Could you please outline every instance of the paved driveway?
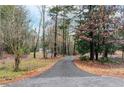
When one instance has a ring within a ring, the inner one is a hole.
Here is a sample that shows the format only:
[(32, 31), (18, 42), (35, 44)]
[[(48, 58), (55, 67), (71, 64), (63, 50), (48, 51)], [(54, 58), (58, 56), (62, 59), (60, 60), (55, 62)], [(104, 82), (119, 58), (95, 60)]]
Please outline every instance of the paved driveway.
[(91, 74), (84, 71), (82, 71), (75, 67), (75, 65), (73, 63), (73, 57), (71, 56), (67, 56), (69, 57), (65, 57), (65, 59), (59, 62), (51, 69), (43, 74), (40, 75), (36, 77), (30, 78), (23, 80), (17, 81), (17, 82), (6, 85), (2, 85), (2, 86), (19, 87), (89, 87), (89, 86), (93, 87), (98, 86), (98, 87), (117, 86), (124, 86), (124, 80), (122, 79), (111, 77), (102, 77)]

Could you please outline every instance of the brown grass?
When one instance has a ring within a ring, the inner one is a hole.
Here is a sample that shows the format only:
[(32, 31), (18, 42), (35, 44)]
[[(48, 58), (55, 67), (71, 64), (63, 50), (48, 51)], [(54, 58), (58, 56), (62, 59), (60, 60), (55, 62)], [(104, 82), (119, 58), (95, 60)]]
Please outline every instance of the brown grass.
[(75, 60), (75, 62), (74, 62), (77, 67), (82, 70), (87, 72), (102, 76), (112, 76), (124, 78), (124, 64), (117, 64), (119, 65), (113, 64), (101, 64), (97, 62), (90, 62), (92, 61), (86, 62), (82, 62), (79, 60)]
[(26, 60), (24, 59), (22, 59), (20, 66), (20, 71), (16, 72), (13, 71), (13, 66), (14, 62), (5, 62), (4, 64), (0, 64), (0, 70), (1, 68), (0, 73), (0, 84), (4, 84), (7, 83), (12, 82), (26, 78), (28, 78), (36, 76), (40, 74), (41, 74), (49, 69), (55, 65), (58, 61), (62, 59), (62, 57), (58, 57), (54, 58), (50, 58), (46, 59), (40, 58), (35, 58), (37, 59), (30, 58)]

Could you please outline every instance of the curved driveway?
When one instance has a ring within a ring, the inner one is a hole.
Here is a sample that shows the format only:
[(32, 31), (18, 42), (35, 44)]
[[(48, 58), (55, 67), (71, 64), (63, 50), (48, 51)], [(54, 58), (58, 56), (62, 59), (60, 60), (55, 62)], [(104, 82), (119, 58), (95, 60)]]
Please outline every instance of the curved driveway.
[(103, 76), (105, 77), (96, 76), (92, 74), (88, 73), (84, 71), (80, 71), (78, 68), (77, 69), (73, 63), (73, 57), (71, 56), (67, 56), (69, 57), (65, 57), (65, 59), (57, 63), (53, 68), (42, 74), (36, 77), (30, 78), (23, 80), (17, 81), (17, 82), (6, 85), (4, 86), (17, 87), (74, 87), (81, 86), (79, 87), (83, 86), (86, 87), (90, 86), (92, 87), (96, 86), (100, 87), (109, 86), (124, 86), (124, 80), (122, 79), (111, 77), (107, 77)]

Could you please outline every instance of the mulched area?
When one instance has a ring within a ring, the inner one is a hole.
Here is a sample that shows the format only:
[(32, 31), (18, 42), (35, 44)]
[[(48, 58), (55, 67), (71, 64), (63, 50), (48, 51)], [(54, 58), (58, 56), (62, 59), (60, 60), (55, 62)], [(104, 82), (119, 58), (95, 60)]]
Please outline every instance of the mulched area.
[(110, 63), (106, 64), (102, 64), (98, 62), (94, 61), (95, 62), (89, 61), (81, 61), (78, 59), (76, 59), (75, 62), (74, 62), (77, 67), (82, 70), (87, 72), (102, 76), (112, 76), (124, 78), (124, 63), (116, 64), (108, 64)]

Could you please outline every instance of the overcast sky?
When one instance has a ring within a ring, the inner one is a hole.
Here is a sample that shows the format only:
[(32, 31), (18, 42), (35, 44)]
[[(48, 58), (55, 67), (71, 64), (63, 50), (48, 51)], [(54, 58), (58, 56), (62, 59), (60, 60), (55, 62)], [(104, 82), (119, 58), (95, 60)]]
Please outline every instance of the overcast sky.
[(26, 7), (29, 11), (29, 16), (30, 18), (28, 19), (31, 19), (31, 23), (34, 27), (32, 28), (38, 27), (39, 22), (40, 18), (40, 14), (38, 9), (37, 6), (26, 6)]
[[(31, 19), (31, 23), (33, 26), (33, 28), (38, 28), (39, 23), (41, 16), (39, 11), (38, 6), (26, 6), (26, 7), (29, 12), (29, 19)], [(50, 20), (50, 17), (48, 15), (48, 11), (47, 13), (48, 9), (48, 5), (45, 10), (46, 10), (45, 15), (45, 22), (46, 22)], [(50, 7), (50, 6), (49, 5), (49, 7)]]

